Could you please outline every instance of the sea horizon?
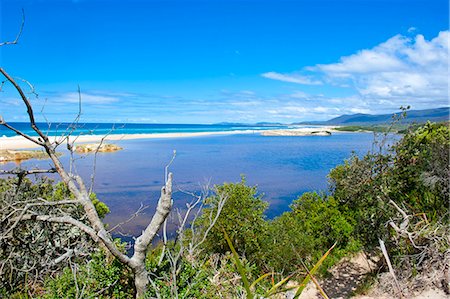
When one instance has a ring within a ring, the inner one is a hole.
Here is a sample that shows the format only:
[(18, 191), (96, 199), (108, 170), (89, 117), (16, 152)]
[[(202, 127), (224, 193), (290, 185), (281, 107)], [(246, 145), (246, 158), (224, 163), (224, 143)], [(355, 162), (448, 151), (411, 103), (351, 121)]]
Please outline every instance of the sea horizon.
[[(226, 123), (204, 124), (185, 124), (155, 123), (96, 123), (92, 122), (74, 123), (49, 123), (38, 122), (36, 124), (42, 131), (50, 136), (56, 136), (64, 134), (80, 135), (99, 135), (138, 134), (182, 133), (210, 132), (243, 131), (258, 131), (278, 129), (289, 129), (304, 128), (325, 127), (321, 125), (309, 125), (287, 124), (271, 123), (261, 122), (253, 124), (249, 123)], [(37, 134), (31, 127), (29, 122), (11, 122), (7, 124), (30, 136), (37, 136)], [(0, 126), (0, 137), (9, 137), (18, 136), (15, 132), (5, 127)]]

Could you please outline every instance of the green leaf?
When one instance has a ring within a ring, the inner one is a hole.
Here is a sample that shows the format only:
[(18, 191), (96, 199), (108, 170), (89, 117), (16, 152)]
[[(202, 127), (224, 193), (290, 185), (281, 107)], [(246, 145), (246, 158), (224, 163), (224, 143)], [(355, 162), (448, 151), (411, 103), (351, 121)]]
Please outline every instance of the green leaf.
[(283, 285), (288, 282), (288, 281), (292, 276), (293, 275), (289, 275), (289, 276), (285, 278), (273, 286), (266, 294), (267, 297), (275, 294), (278, 288), (279, 288)]
[(308, 275), (313, 282), (316, 286), (319, 291), (324, 299), (329, 299), (329, 298), (324, 291), (320, 285), (311, 273), (303, 262), (302, 263), (303, 266), (307, 272)]
[(241, 276), (242, 281), (244, 285), (244, 289), (246, 290), (247, 298), (248, 299), (253, 299), (253, 295), (251, 291), (250, 286), (245, 270), (235, 249), (228, 235), (225, 230), (223, 230), (224, 236), (233, 255), (236, 266)]
[(256, 285), (258, 283), (265, 278), (270, 275), (274, 273), (272, 272), (268, 273), (267, 273), (263, 275), (258, 278), (250, 285), (250, 289), (254, 288)]
[(319, 268), (323, 262), (327, 257), (330, 253), (332, 249), (336, 246), (337, 243), (334, 243), (332, 247), (327, 251), (308, 273), (309, 275), (306, 276), (302, 283), (299, 287), (294, 297), (294, 299), (298, 298), (301, 294), (306, 286), (310, 280), (312, 275), (316, 274), (315, 273)]

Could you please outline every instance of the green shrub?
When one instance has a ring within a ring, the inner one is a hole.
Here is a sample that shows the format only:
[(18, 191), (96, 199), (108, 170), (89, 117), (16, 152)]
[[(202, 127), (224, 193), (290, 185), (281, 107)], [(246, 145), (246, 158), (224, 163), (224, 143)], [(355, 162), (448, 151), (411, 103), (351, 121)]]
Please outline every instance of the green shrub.
[(386, 187), (392, 184), (392, 176), (389, 174), (391, 165), (392, 157), (388, 155), (369, 153), (361, 158), (354, 155), (343, 164), (331, 170), (328, 176), (330, 184), (330, 191), (334, 199), (337, 203), (337, 207), (346, 217), (355, 223), (354, 238), (358, 240), (368, 248), (372, 248), (378, 245), (378, 239), (386, 236), (385, 224), (387, 220), (395, 214), (395, 212), (392, 207), (387, 205), (385, 194)]
[(386, 150), (382, 153), (369, 153), (361, 158), (353, 156), (342, 165), (337, 166), (329, 173), (330, 191), (338, 202), (339, 210), (356, 221), (355, 238), (360, 239), (367, 248), (377, 246), (379, 237), (385, 239), (390, 235), (385, 226), (388, 220), (396, 216), (397, 212), (389, 202), (391, 200), (408, 211), (412, 214), (425, 213), (428, 219), (434, 221), (448, 216), (449, 180), (449, 152), (450, 136), (448, 124), (427, 124), (409, 132), (390, 149)]
[(108, 261), (107, 257), (102, 253), (98, 252), (93, 254), (90, 260), (84, 264), (73, 264), (69, 267), (64, 268), (62, 272), (53, 277), (48, 277), (44, 285), (44, 294), (41, 299), (79, 298), (110, 298), (123, 299), (134, 298), (133, 282), (131, 272), (121, 263), (114, 259)]
[[(191, 225), (196, 228), (196, 234), (201, 236), (207, 232), (222, 200), (226, 199), (221, 212), (200, 248), (202, 254), (192, 256), (180, 251), (184, 238), (179, 243), (169, 242), (167, 252), (182, 252), (175, 266), (166, 258), (159, 264), (161, 246), (148, 253), (147, 266), (152, 271), (152, 280), (162, 298), (171, 298), (175, 295), (188, 298), (239, 297), (244, 293), (238, 270), (229, 252), (229, 245), (224, 237), (225, 230), (239, 257), (235, 259), (241, 261), (250, 282), (268, 271), (275, 271), (274, 277), (282, 278), (301, 269), (302, 262), (310, 269), (336, 241), (332, 254), (323, 262), (322, 273), (347, 253), (378, 247), (378, 238), (385, 240), (393, 262), (416, 271), (426, 269), (417, 265), (429, 265), (430, 252), (440, 260), (449, 247), (448, 238), (441, 237), (448, 235), (449, 161), (450, 134), (448, 124), (427, 124), (409, 132), (393, 147), (359, 157), (355, 155), (329, 172), (330, 191), (328, 195), (308, 192), (293, 201), (288, 212), (270, 221), (263, 215), (268, 206), (255, 187), (247, 186), (244, 177), (239, 183), (226, 183), (216, 187), (215, 193), (205, 200), (203, 212)], [(103, 254), (96, 252), (88, 259), (78, 259), (46, 280), (42, 290), (44, 299), (80, 297), (87, 298), (130, 298), (133, 293), (131, 272), (116, 260), (108, 261)], [(73, 243), (84, 239), (79, 235), (70, 236), (67, 226), (32, 222), (21, 225), (14, 246), (0, 242), (0, 257), (22, 248), (24, 255), (17, 255), (19, 265), (28, 263), (33, 257), (40, 256), (41, 252), (31, 253), (30, 246), (43, 246), (45, 240), (33, 241), (35, 233), (43, 231), (43, 237), (51, 236), (51, 242), (68, 237)], [(55, 184), (45, 179), (34, 184), (29, 180), (0, 180), (0, 200), (7, 201), (13, 199), (25, 204), (32, 198), (40, 197), (49, 200), (60, 200), (72, 197), (63, 184)], [(412, 216), (405, 228), (411, 231), (415, 230), (414, 243), (385, 224), (392, 220), (400, 225), (402, 218), (389, 200), (394, 202)], [(0, 291), (0, 296), (10, 296), (22, 287), (27, 277), (22, 274), (15, 276), (13, 272), (7, 272), (15, 281), (11, 282), (2, 277)], [(110, 210), (92, 194), (91, 198), (100, 216), (104, 216)], [(63, 207), (65, 211), (82, 216), (80, 207)], [(262, 280), (255, 292), (262, 295), (268, 286)], [(147, 294), (153, 297), (157, 293), (151, 288)], [(184, 237), (192, 236), (192, 231), (186, 230)], [(428, 253), (423, 253), (420, 248), (427, 248)], [(422, 212), (426, 217), (416, 216)], [(21, 298), (18, 292), (15, 297)]]
[[(4, 220), (0, 228), (0, 235), (8, 234), (8, 238), (0, 238), (0, 266), (2, 273), (0, 280), (0, 289), (12, 295), (16, 290), (21, 290), (27, 287), (28, 283), (37, 281), (41, 283), (46, 274), (59, 271), (67, 265), (67, 259), (57, 264), (51, 263), (69, 250), (73, 249), (83, 254), (72, 261), (83, 263), (84, 256), (88, 256), (96, 248), (91, 239), (84, 234), (79, 228), (65, 224), (31, 220), (15, 223), (12, 217), (17, 217), (28, 204), (35, 204), (28, 207), (27, 213), (39, 215), (49, 215), (56, 216), (67, 215), (85, 222), (84, 211), (80, 205), (38, 205), (44, 201), (55, 202), (74, 198), (63, 183), (55, 183), (46, 177), (37, 177), (34, 182), (27, 178), (16, 178), (0, 179), (0, 205), (3, 207), (0, 212), (0, 218)], [(108, 207), (96, 198), (94, 193), (90, 195), (100, 216), (104, 217), (109, 211)]]
[[(210, 279), (212, 275), (212, 271), (202, 263), (197, 263), (195, 264), (188, 260), (183, 256), (181, 256), (176, 265), (171, 264), (167, 258), (163, 260), (161, 264), (159, 264), (159, 259), (161, 251), (161, 246), (159, 245), (148, 254), (146, 264), (147, 268), (152, 272), (151, 276), (154, 286), (150, 288), (146, 294), (152, 298), (156, 297), (156, 289), (162, 298), (173, 298), (177, 297), (184, 298), (211, 298), (209, 291), (211, 286)], [(172, 242), (166, 246), (175, 246)], [(178, 267), (175, 271), (173, 267)]]
[(216, 186), (216, 190), (214, 195), (206, 199), (207, 206), (195, 224), (203, 233), (208, 228), (210, 221), (209, 215), (217, 211), (219, 201), (223, 198), (227, 199), (214, 227), (210, 230), (202, 246), (206, 254), (219, 253), (225, 254), (229, 250), (228, 245), (223, 236), (223, 229), (227, 232), (230, 237), (235, 243), (236, 250), (240, 255), (244, 255), (251, 261), (260, 262), (262, 251), (261, 243), (267, 231), (267, 224), (264, 213), (268, 206), (268, 203), (263, 201), (261, 195), (257, 193), (257, 188), (246, 186), (245, 178), (242, 178), (241, 182), (237, 183), (226, 183), (220, 186)]
[(326, 197), (313, 192), (306, 192), (290, 205), (291, 210), (276, 218), (270, 222), (268, 235), (265, 244), (267, 246), (266, 251), (265, 260), (269, 269), (280, 272), (290, 273), (300, 269), (303, 261), (309, 267), (315, 264), (326, 251), (337, 241), (338, 246), (334, 249), (332, 256), (325, 261), (325, 268), (333, 263), (347, 251), (353, 251), (359, 248), (358, 244), (352, 237), (355, 225), (354, 220), (341, 213), (337, 206), (338, 202), (332, 197)]
[(428, 123), (414, 131), (409, 132), (395, 147), (395, 156), (393, 172), (393, 179), (396, 183), (392, 186), (392, 196), (401, 200), (414, 213), (425, 213), (429, 219), (435, 220), (446, 215), (448, 217), (448, 202), (450, 195), (449, 179), (450, 171), (449, 165), (450, 139), (450, 132), (448, 124), (434, 124)]

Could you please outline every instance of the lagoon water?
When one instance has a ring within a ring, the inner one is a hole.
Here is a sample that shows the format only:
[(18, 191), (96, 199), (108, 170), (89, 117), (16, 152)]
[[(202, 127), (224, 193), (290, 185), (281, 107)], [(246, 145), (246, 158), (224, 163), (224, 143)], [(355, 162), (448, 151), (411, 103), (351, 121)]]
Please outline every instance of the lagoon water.
[[(271, 203), (266, 216), (273, 217), (289, 209), (289, 204), (304, 192), (316, 190), (326, 192), (328, 188), (326, 176), (330, 170), (350, 156), (352, 152), (362, 156), (371, 148), (374, 137), (372, 133), (335, 133), (331, 136), (274, 137), (262, 136), (258, 133), (249, 134), (211, 136), (180, 138), (124, 140), (117, 142), (124, 150), (112, 153), (99, 153), (96, 159), (94, 189), (100, 199), (108, 204), (112, 211), (105, 220), (112, 225), (125, 220), (137, 210), (141, 203), (150, 206), (146, 213), (122, 227), (122, 233), (137, 234), (147, 223), (154, 210), (164, 178), (164, 169), (171, 159), (175, 149), (176, 157), (170, 168), (174, 175), (174, 206), (181, 209), (193, 198), (180, 190), (197, 192), (210, 181), (210, 185), (240, 181), (241, 175), (245, 175), (248, 185), (258, 185), (258, 191), (263, 194), (263, 199)], [(94, 164), (93, 155), (76, 155), (74, 169), (89, 183)], [(50, 167), (49, 160), (22, 161), (21, 167)], [(69, 167), (70, 156), (66, 153), (60, 158)], [(17, 166), (10, 162), (1, 168), (11, 168)]]

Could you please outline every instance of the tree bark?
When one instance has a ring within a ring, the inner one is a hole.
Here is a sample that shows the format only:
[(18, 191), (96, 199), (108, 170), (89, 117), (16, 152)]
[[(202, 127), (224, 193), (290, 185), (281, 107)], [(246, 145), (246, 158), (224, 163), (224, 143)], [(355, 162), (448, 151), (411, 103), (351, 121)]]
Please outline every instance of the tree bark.
[(149, 281), (148, 278), (148, 273), (145, 268), (145, 262), (144, 260), (144, 264), (139, 265), (139, 267), (135, 269), (134, 274), (134, 282), (136, 294), (135, 293), (135, 298), (144, 298), (144, 296), (148, 288)]
[(169, 173), (167, 181), (165, 185), (161, 190), (161, 195), (158, 202), (155, 214), (154, 214), (150, 223), (141, 235), (136, 239), (134, 247), (134, 253), (128, 264), (132, 268), (134, 275), (134, 279), (136, 291), (136, 298), (142, 298), (148, 288), (149, 283), (148, 274), (145, 268), (145, 260), (148, 249), (153, 239), (169, 214), (172, 207), (172, 173)]
[(82, 206), (85, 212), (89, 225), (68, 216), (60, 217), (48, 215), (28, 215), (22, 214), (18, 221), (29, 220), (53, 222), (66, 223), (76, 226), (89, 235), (100, 247), (104, 247), (115, 257), (121, 262), (132, 269), (134, 276), (136, 292), (136, 298), (143, 297), (148, 288), (149, 282), (147, 270), (145, 268), (145, 260), (148, 249), (151, 245), (151, 243), (170, 212), (172, 207), (172, 172), (167, 175), (165, 186), (161, 188), (161, 195), (158, 201), (156, 211), (147, 227), (135, 241), (134, 249), (134, 253), (131, 258), (119, 250), (111, 236), (106, 230), (104, 225), (97, 212), (84, 183), (80, 177), (66, 171), (58, 157), (55, 150), (58, 145), (51, 142), (47, 135), (42, 132), (36, 124), (32, 106), (22, 89), (8, 73), (1, 67), (0, 72), (15, 88), (26, 107), (32, 129), (38, 134), (37, 138), (31, 137), (11, 126), (0, 116), (0, 124), (15, 132), (25, 138), (44, 148), (47, 154), (53, 163), (57, 172), (75, 198)]

